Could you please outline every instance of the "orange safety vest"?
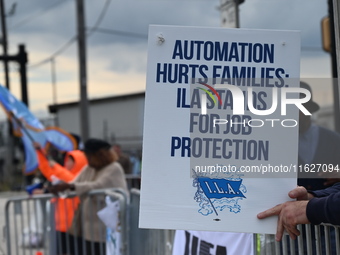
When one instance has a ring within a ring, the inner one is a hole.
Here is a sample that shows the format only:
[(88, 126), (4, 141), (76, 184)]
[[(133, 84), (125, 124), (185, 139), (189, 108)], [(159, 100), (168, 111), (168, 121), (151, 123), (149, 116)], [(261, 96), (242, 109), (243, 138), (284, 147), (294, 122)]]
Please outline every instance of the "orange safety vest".
[[(65, 182), (71, 182), (77, 176), (87, 163), (87, 160), (84, 153), (80, 150), (76, 150), (68, 152), (65, 156), (65, 160), (70, 154), (73, 158), (75, 163), (72, 169), (69, 170), (57, 163), (52, 167), (51, 167), (49, 162), (42, 152), (39, 150), (37, 150), (38, 161), (39, 163), (39, 168), (42, 174), (51, 182), (52, 175)], [(54, 202), (56, 207), (55, 212), (56, 231), (66, 232), (69, 228), (71, 226), (75, 210), (76, 210), (80, 202), (79, 197), (69, 198), (65, 199), (61, 198), (53, 199), (52, 202)]]

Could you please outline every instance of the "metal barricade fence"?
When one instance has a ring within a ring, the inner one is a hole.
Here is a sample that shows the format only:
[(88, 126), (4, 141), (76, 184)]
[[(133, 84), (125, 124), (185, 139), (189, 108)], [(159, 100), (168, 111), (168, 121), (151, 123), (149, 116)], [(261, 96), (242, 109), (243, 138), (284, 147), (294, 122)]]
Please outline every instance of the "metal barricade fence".
[[(128, 230), (127, 214), (128, 196), (124, 191), (117, 189), (112, 189), (108, 190), (93, 190), (86, 195), (91, 204), (91, 210), (87, 211), (78, 209), (78, 205), (74, 199), (75, 193), (68, 194), (64, 199), (56, 198), (49, 194), (44, 195), (24, 196), (9, 199), (6, 204), (5, 211), (5, 218), (6, 224), (5, 228), (7, 249), (7, 255), (18, 254), (18, 255), (33, 254), (47, 254), (54, 255), (63, 248), (65, 254), (74, 249), (74, 254), (84, 255), (89, 254), (96, 254), (100, 255), (105, 254), (107, 229), (105, 225), (98, 219), (97, 212), (106, 206), (104, 197), (108, 196), (111, 201), (119, 201), (120, 209), (119, 218), (121, 238), (117, 239), (120, 243), (120, 254), (124, 255), (128, 255), (128, 246), (127, 242)], [(76, 229), (80, 226), (80, 232), (75, 235), (71, 235), (66, 232), (58, 231), (62, 223), (69, 228), (72, 222), (72, 228)], [(91, 237), (89, 239), (95, 241), (86, 242), (78, 237), (86, 235)], [(68, 215), (73, 215), (73, 212), (79, 220), (79, 223), (69, 218)], [(56, 216), (64, 211), (64, 217), (59, 217), (59, 222)], [(103, 245), (93, 242), (104, 240)], [(89, 233), (85, 234), (84, 227), (86, 225)], [(65, 205), (68, 201), (68, 207)], [(72, 208), (69, 207), (71, 202)]]
[(140, 191), (136, 189), (131, 189), (130, 194), (130, 221), (129, 241), (130, 251), (130, 255), (172, 255), (172, 246), (174, 238), (174, 230), (148, 229), (140, 229), (138, 226), (139, 213), (140, 195)]
[[(42, 214), (44, 205), (48, 208), (47, 204), (51, 196), (46, 196), (26, 197), (28, 196), (12, 198), (7, 202), (5, 208), (5, 218), (6, 224), (5, 229), (7, 245), (7, 254), (33, 254), (36, 250), (41, 248), (42, 245), (46, 240), (48, 228), (43, 226), (48, 220), (46, 214)], [(19, 248), (25, 246), (29, 246), (29, 250)]]
[[(340, 254), (340, 237), (339, 233), (340, 227), (327, 224), (314, 226), (308, 225), (299, 225), (298, 228), (301, 234), (296, 241), (290, 239), (286, 234), (281, 242), (275, 242), (275, 235), (270, 235), (254, 234), (254, 254), (261, 255), (300, 255), (304, 254), (311, 255), (336, 255)], [(142, 255), (146, 254), (151, 255), (156, 255), (160, 254), (169, 255), (171, 254), (174, 237), (174, 230), (138, 229), (139, 205), (140, 194), (138, 190), (132, 188), (130, 195), (130, 227), (130, 232), (129, 239), (131, 255)]]
[(287, 234), (283, 237), (281, 242), (275, 242), (275, 235), (271, 235), (255, 234), (256, 240), (255, 250), (257, 255), (329, 255), (336, 255), (340, 254), (340, 227), (328, 224), (314, 225), (306, 224), (308, 225), (298, 225), (298, 229), (300, 232), (300, 234), (296, 240), (292, 240)]
[[(62, 237), (56, 226), (56, 217), (55, 213), (62, 203), (66, 203), (67, 199), (58, 199), (49, 194), (44, 195), (26, 196), (12, 198), (7, 201), (5, 209), (5, 216), (6, 224), (5, 228), (7, 249), (7, 255), (15, 254), (20, 255), (28, 255), (45, 254), (56, 255), (58, 250), (64, 247), (67, 253), (73, 247), (76, 254), (85, 255), (96, 249), (94, 242), (86, 243), (77, 239), (65, 232)], [(103, 223), (97, 226), (98, 219), (97, 212), (106, 206), (105, 197), (109, 197), (111, 201), (119, 201), (120, 212), (119, 217), (120, 226), (119, 230), (120, 238), (116, 240), (120, 243), (120, 255), (171, 255), (175, 230), (149, 229), (140, 229), (138, 225), (139, 215), (140, 191), (136, 189), (131, 189), (130, 196), (123, 191), (118, 189), (94, 190), (86, 195), (92, 205), (90, 211), (76, 210), (77, 204), (72, 200), (72, 208), (62, 207), (66, 216), (73, 212), (80, 214), (78, 227), (81, 227), (80, 236), (84, 235), (84, 226), (89, 226), (90, 240), (100, 240), (100, 236), (106, 242), (107, 228)], [(340, 254), (340, 235), (338, 226), (324, 224), (318, 226), (302, 225), (297, 226), (301, 234), (295, 241), (284, 235), (282, 242), (276, 242), (274, 235), (266, 235), (256, 234), (254, 254), (261, 255), (283, 255), (306, 254), (327, 255)], [(106, 244), (104, 243), (98, 250), (97, 255), (105, 254)], [(67, 194), (68, 199), (72, 199), (76, 194)], [(65, 216), (65, 223), (70, 228), (70, 223)], [(78, 225), (73, 223), (73, 228)]]

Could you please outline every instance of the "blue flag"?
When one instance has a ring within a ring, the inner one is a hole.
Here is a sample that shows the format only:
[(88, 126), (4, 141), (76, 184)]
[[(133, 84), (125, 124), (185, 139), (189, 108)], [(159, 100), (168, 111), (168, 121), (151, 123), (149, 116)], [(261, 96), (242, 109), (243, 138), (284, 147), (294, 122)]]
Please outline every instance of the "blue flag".
[(39, 143), (43, 149), (47, 144), (51, 144), (61, 151), (70, 151), (76, 149), (76, 142), (73, 136), (59, 128), (55, 127), (51, 127), (45, 128), (42, 124), (29, 110), (26, 105), (15, 97), (4, 87), (0, 85), (0, 103), (5, 111), (13, 126), (13, 131), (15, 135), (21, 137), (24, 146), (25, 156), (24, 174), (32, 174), (38, 167), (38, 161), (34, 146), (33, 145), (33, 141)]
[(209, 199), (214, 198), (220, 199), (221, 198), (226, 198), (243, 197), (245, 198), (244, 194), (240, 191), (240, 187), (242, 182), (242, 180), (232, 180), (220, 179), (202, 178), (198, 178), (199, 183), (204, 193)]

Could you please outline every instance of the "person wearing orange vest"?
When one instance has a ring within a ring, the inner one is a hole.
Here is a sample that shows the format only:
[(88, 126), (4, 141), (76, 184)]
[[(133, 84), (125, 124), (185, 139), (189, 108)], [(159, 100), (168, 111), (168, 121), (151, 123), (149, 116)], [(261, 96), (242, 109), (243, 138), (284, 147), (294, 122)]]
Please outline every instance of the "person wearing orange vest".
[[(56, 162), (52, 160), (48, 160), (44, 153), (39, 144), (34, 144), (36, 151), (38, 159), (40, 172), (45, 176), (48, 181), (53, 182), (56, 180), (59, 180), (65, 182), (70, 182), (74, 180), (85, 166), (88, 164), (86, 157), (83, 151), (77, 150), (67, 152), (64, 159), (64, 166), (62, 166)], [(73, 198), (60, 198), (54, 199), (55, 205), (55, 220), (56, 224), (57, 238), (61, 240), (61, 244), (65, 241), (66, 237), (66, 233), (70, 226), (71, 226), (75, 210), (76, 210), (80, 202), (78, 197)], [(36, 195), (40, 191), (34, 192)]]
[(117, 162), (118, 158), (110, 143), (100, 139), (94, 138), (89, 138), (84, 145), (84, 151), (89, 163), (71, 183), (60, 183), (49, 187), (49, 191), (56, 195), (67, 190), (74, 191), (80, 198), (81, 202), (77, 211), (74, 217), (72, 225), (68, 232), (70, 237), (68, 245), (71, 255), (85, 254), (89, 255), (106, 254), (105, 248), (107, 237), (104, 224), (97, 215), (94, 210), (102, 209), (100, 207), (105, 205), (105, 196), (101, 196), (94, 198), (87, 195), (91, 190), (102, 189), (107, 189), (118, 188), (122, 190), (128, 195), (128, 189), (125, 176), (124, 171), (120, 164)]

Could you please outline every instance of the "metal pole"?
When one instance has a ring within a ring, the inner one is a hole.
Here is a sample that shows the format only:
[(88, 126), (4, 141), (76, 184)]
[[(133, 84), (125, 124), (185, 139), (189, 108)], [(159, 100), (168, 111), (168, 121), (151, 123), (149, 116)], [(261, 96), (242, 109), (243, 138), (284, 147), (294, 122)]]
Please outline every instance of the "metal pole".
[[(340, 2), (339, 4), (338, 0), (333, 0), (333, 13), (334, 23), (335, 41), (335, 55), (336, 55), (338, 60), (340, 59), (340, 20), (339, 16), (340, 14)], [(337, 72), (339, 75), (340, 71), (340, 65), (339, 60), (337, 63)], [(340, 88), (340, 84), (338, 79), (338, 85)]]
[(336, 20), (339, 17), (334, 15), (334, 10), (337, 8), (333, 8), (333, 3), (334, 1), (337, 6), (337, 1), (328, 0), (329, 10), (330, 25), (331, 45), (331, 64), (332, 72), (333, 94), (334, 108), (334, 112), (335, 130), (340, 133), (340, 113), (339, 92), (339, 85), (337, 81), (338, 75), (337, 65), (336, 48), (336, 39), (338, 39), (335, 35), (335, 26)]
[[(56, 79), (55, 62), (55, 60), (53, 59), (51, 59), (51, 70), (52, 80), (53, 100), (53, 105), (56, 105), (57, 103), (57, 96)], [(54, 119), (55, 123), (53, 123), (57, 126), (59, 126), (57, 114), (55, 114), (55, 121)]]
[(53, 96), (52, 94), (53, 98), (53, 104), (56, 105), (57, 103), (57, 96), (56, 83), (55, 66), (55, 60), (53, 59), (51, 59), (51, 70), (52, 84)]
[(239, 13), (239, 0), (235, 0), (235, 14), (236, 24), (236, 28), (240, 28)]
[(19, 45), (19, 54), (18, 52), (19, 59), (19, 63), (20, 69), (19, 67), (20, 72), (21, 86), (21, 92), (22, 102), (26, 104), (27, 107), (29, 107), (28, 91), (27, 86), (27, 78), (26, 65), (28, 60), (27, 59), (27, 54), (25, 50), (25, 46), (23, 45)]
[[(6, 58), (8, 54), (7, 35), (7, 30), (5, 12), (4, 0), (0, 0), (0, 9), (2, 36), (3, 53), (4, 57), (3, 64), (4, 62), (5, 81), (5, 85), (8, 90), (10, 90), (9, 74), (8, 61)], [(13, 167), (14, 155), (14, 139), (12, 133), (12, 125), (10, 121), (9, 120), (7, 121), (8, 125), (8, 130), (9, 134), (7, 140), (7, 145), (6, 156), (4, 174), (5, 179), (10, 183), (12, 182), (12, 178), (14, 166)]]
[[(5, 57), (8, 55), (8, 50), (7, 52), (8, 47), (7, 38), (7, 30), (5, 13), (4, 0), (0, 0), (1, 22), (2, 33), (2, 37), (3, 53)], [(8, 90), (10, 89), (9, 75), (8, 60), (5, 59), (4, 62), (5, 80), (5, 85)]]
[(77, 9), (76, 7), (77, 15), (78, 41), (79, 68), (80, 90), (80, 124), (82, 139), (86, 141), (89, 137), (89, 118), (88, 109), (87, 88), (87, 84), (86, 61), (86, 47), (85, 26), (85, 22), (84, 5), (83, 0), (77, 0)]

